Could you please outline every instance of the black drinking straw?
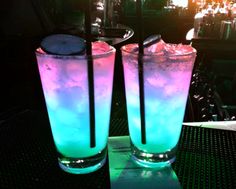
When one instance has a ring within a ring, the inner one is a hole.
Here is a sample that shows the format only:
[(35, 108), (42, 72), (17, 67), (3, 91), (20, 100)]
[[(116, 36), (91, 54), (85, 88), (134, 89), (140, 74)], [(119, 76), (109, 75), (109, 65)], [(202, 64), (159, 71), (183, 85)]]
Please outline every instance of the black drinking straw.
[(138, 35), (139, 33), (138, 39), (139, 51), (138, 60), (139, 78), (139, 87), (140, 101), (140, 105), (141, 123), (141, 139), (142, 144), (146, 144), (146, 134), (145, 115), (145, 111), (144, 92), (144, 86), (143, 67), (143, 55), (144, 51), (143, 42), (143, 24), (142, 5), (142, 0), (137, 0), (136, 3), (136, 8), (138, 23)]
[(86, 6), (85, 9), (85, 26), (86, 44), (86, 52), (88, 59), (88, 65), (87, 67), (88, 71), (88, 75), (89, 101), (90, 119), (90, 147), (92, 148), (96, 146), (95, 133), (95, 114), (94, 91), (94, 87), (93, 62), (92, 55), (91, 36), (92, 38), (91, 31), (91, 0), (87, 0)]

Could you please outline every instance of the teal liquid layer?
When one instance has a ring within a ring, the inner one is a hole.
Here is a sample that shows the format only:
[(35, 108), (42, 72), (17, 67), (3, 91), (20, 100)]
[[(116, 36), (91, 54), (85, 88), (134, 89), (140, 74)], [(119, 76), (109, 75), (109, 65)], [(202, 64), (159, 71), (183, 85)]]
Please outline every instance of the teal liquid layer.
[(59, 165), (63, 171), (64, 170), (66, 172), (74, 174), (87, 174), (95, 171), (102, 167), (105, 163), (106, 159), (103, 160), (99, 163), (93, 166), (84, 168), (75, 168), (67, 167), (62, 164), (59, 161)]
[(131, 141), (131, 156), (135, 163), (143, 167), (159, 169), (161, 169), (167, 166), (168, 166), (175, 161), (176, 155), (177, 146), (172, 149), (171, 150), (160, 153), (151, 153), (143, 151), (137, 148)]
[(64, 157), (62, 154), (58, 153), (58, 161), (60, 168), (69, 173), (78, 174), (85, 174), (93, 172), (97, 170), (103, 166), (105, 164), (107, 155), (107, 147), (101, 151), (97, 154), (93, 156), (86, 158), (76, 158)]

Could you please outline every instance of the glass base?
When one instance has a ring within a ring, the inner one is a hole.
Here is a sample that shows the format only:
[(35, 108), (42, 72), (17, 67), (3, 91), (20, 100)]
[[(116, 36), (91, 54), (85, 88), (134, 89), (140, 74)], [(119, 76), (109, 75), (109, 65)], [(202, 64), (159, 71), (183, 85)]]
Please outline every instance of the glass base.
[(58, 160), (60, 168), (66, 172), (74, 174), (85, 174), (93, 172), (97, 170), (102, 167), (105, 163), (106, 161), (107, 151), (107, 147), (98, 154), (94, 156), (85, 158), (73, 158), (65, 157), (61, 154), (59, 154)]
[(131, 156), (135, 163), (136, 163), (141, 166), (149, 168), (163, 168), (167, 166), (169, 166), (175, 161), (176, 155), (175, 157), (176, 151), (176, 147), (169, 151), (162, 153), (148, 153), (138, 149), (138, 148), (133, 145), (132, 140), (131, 143)]

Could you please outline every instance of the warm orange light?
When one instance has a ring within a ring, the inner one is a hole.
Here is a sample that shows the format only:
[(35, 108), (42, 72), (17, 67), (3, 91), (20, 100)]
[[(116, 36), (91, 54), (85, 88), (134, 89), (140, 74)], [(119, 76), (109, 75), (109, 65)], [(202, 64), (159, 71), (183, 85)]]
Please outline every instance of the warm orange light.
[(186, 7), (188, 7), (188, 0), (174, 0), (172, 1), (175, 6)]

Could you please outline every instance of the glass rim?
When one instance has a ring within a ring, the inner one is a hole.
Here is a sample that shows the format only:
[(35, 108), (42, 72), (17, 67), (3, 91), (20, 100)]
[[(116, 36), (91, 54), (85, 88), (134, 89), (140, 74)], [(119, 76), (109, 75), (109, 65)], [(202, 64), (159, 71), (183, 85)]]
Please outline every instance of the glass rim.
[[(121, 48), (121, 51), (124, 52), (128, 53), (134, 56), (150, 57), (153, 56), (162, 58), (167, 57), (181, 57), (195, 55), (196, 57), (197, 50), (193, 47), (189, 45), (186, 45), (182, 44), (185, 46), (190, 46), (193, 50), (193, 51), (182, 54), (168, 54), (170, 55), (163, 54), (157, 53), (159, 52), (149, 53), (139, 54), (139, 53), (138, 49), (137, 51), (127, 50), (125, 47), (129, 44), (125, 44), (127, 45), (123, 45)], [(134, 42), (133, 44), (135, 44)], [(175, 45), (174, 43), (173, 45)]]
[(67, 55), (51, 54), (46, 52), (40, 47), (38, 47), (35, 51), (36, 56), (47, 57), (58, 59), (92, 59), (90, 58), (94, 59), (101, 58), (113, 53), (117, 51), (116, 50), (113, 46), (109, 45), (110, 49), (108, 51), (102, 52), (98, 54), (86, 55), (86, 53), (85, 53), (81, 55), (75, 54)]

